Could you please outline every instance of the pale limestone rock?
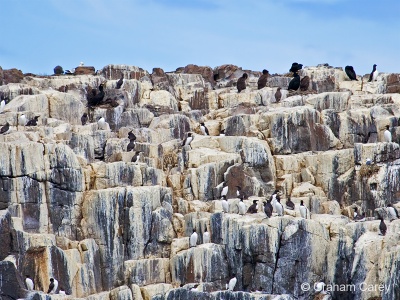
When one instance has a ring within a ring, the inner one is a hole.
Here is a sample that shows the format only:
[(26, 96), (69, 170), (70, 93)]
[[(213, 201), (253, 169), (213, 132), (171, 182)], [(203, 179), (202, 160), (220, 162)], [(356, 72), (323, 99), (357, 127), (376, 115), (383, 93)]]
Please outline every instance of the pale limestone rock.
[(152, 298), (156, 295), (162, 294), (161, 295), (165, 294), (170, 290), (173, 288), (171, 284), (167, 284), (161, 283), (162, 284), (158, 284), (148, 285), (140, 288), (142, 294), (143, 300), (149, 300), (154, 299)]
[(157, 258), (155, 259), (129, 260), (124, 262), (125, 272), (125, 282), (132, 284), (136, 284), (139, 286), (145, 286), (151, 284), (161, 283), (165, 283), (169, 280), (168, 275), (170, 271), (169, 268), (169, 258)]

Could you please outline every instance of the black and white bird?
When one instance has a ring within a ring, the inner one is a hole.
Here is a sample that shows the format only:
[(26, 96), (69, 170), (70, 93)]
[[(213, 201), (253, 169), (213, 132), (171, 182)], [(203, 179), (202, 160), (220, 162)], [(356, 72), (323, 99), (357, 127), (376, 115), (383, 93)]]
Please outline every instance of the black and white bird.
[(386, 130), (384, 132), (384, 136), (385, 142), (389, 142), (388, 143), (392, 142), (392, 135), (389, 129), (390, 129), (390, 126), (388, 125), (386, 125)]
[(289, 196), (286, 202), (286, 209), (293, 210), (295, 209), (295, 204), (292, 202), (290, 197)]
[(367, 158), (366, 161), (366, 165), (371, 165), (372, 164), (372, 160), (369, 158)]
[(50, 283), (49, 288), (47, 293), (50, 294), (55, 294), (57, 290), (58, 286), (58, 281), (55, 279), (54, 278), (50, 278)]
[(27, 276), (26, 274), (25, 284), (26, 282), (27, 290), (29, 291), (33, 291), (34, 289), (34, 285), (33, 281), (28, 274)]
[(309, 217), (309, 213), (308, 209), (304, 204), (303, 200), (300, 201), (300, 206), (299, 208), (301, 217), (307, 219)]
[(203, 234), (203, 243), (205, 244), (210, 242), (210, 235), (206, 228)]
[(381, 221), (379, 226), (380, 234), (383, 236), (385, 236), (387, 231), (387, 227), (382, 217), (380, 217), (380, 221)]
[(356, 220), (358, 219), (358, 209), (359, 208), (355, 207), (352, 209), (354, 210), (353, 215), (353, 219)]
[(351, 66), (346, 66), (345, 68), (345, 72), (352, 82), (352, 80), (354, 80), (358, 81), (357, 78), (356, 74), (353, 67)]
[(136, 140), (136, 138), (135, 133), (134, 135), (132, 131), (131, 131), (129, 132), (128, 133), (128, 139), (131, 140)]
[(29, 120), (26, 125), (27, 126), (37, 126), (37, 124), (39, 116), (35, 116), (34, 119)]
[(134, 156), (132, 157), (131, 162), (136, 163), (139, 161), (140, 157), (140, 155), (141, 151), (136, 151)]
[(116, 89), (120, 89), (123, 84), (124, 80), (124, 76), (122, 75), (120, 79), (117, 81), (116, 85)]
[(275, 205), (275, 209), (278, 215), (279, 216), (283, 216), (284, 214), (284, 208), (282, 204), (280, 203), (280, 199), (278, 196), (276, 199)]
[(88, 117), (87, 113), (84, 113), (81, 118), (81, 121), (82, 125), (86, 125), (87, 121), (88, 121)]
[(399, 214), (396, 208), (390, 203), (387, 205), (387, 209), (390, 215), (392, 220), (395, 219), (396, 219), (400, 218)]
[(222, 208), (224, 212), (224, 213), (228, 213), (229, 211), (229, 204), (227, 200), (226, 201), (226, 196), (222, 196), (221, 198), (221, 202)]
[(266, 201), (268, 202), (264, 202), (264, 211), (267, 217), (267, 218), (271, 218), (272, 216), (273, 206), (272, 208), (271, 201), (269, 200)]
[(240, 186), (236, 186), (237, 190), (236, 193), (237, 197), (243, 199), (247, 199), (247, 195), (244, 192)]
[(4, 110), (4, 108), (6, 104), (5, 100), (2, 100), (0, 103), (0, 112), (1, 114)]
[(373, 66), (373, 69), (371, 73), (370, 72), (370, 76), (368, 82), (375, 81), (376, 81), (379, 73), (377, 70), (376, 66), (377, 68), (377, 66), (375, 63)]
[(136, 143), (137, 142), (133, 139), (131, 139), (127, 146), (127, 152), (129, 152), (135, 149)]
[(98, 122), (97, 120), (98, 128), (99, 129), (101, 130), (106, 129), (106, 122), (104, 117), (99, 117)]
[(188, 135), (184, 140), (182, 144), (182, 146), (186, 146), (190, 145), (193, 140), (193, 138), (192, 133), (188, 133)]
[(245, 215), (246, 211), (246, 206), (243, 201), (243, 199), (240, 199), (239, 204), (238, 202), (239, 215)]
[(254, 214), (258, 212), (257, 206), (257, 202), (260, 200), (253, 200), (253, 204), (248, 208), (247, 213), (252, 214)]
[(195, 292), (199, 292), (200, 291), (198, 287), (199, 287), (199, 284), (195, 284), (190, 290), (190, 291)]
[(219, 137), (220, 136), (225, 136), (225, 129), (221, 129)]
[(198, 234), (197, 234), (195, 229), (193, 229), (193, 233), (191, 234), (189, 243), (190, 247), (196, 247), (198, 238)]
[(9, 131), (10, 127), (8, 122), (6, 122), (6, 123), (2, 128), (1, 126), (0, 133), (1, 134), (5, 134)]
[(225, 196), (225, 198), (226, 198), (229, 188), (227, 184), (228, 183), (224, 181), (222, 190), (220, 195), (221, 197)]
[(24, 126), (26, 125), (27, 121), (26, 116), (23, 114), (21, 114), (18, 119), (18, 124)]
[(200, 124), (200, 128), (203, 134), (203, 135), (207, 135), (208, 137), (209, 133), (208, 129), (203, 122), (201, 123)]
[(233, 275), (233, 278), (231, 278), (228, 284), (228, 289), (229, 291), (233, 291), (237, 282), (237, 279), (235, 275)]

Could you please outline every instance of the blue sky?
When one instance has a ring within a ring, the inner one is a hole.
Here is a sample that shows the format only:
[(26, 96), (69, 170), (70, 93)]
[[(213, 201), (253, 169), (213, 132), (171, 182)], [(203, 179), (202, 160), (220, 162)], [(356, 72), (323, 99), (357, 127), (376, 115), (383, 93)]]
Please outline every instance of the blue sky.
[(65, 69), (76, 67), (80, 61), (99, 69), (108, 64), (127, 64), (141, 67), (151, 72), (153, 67), (162, 67), (166, 72), (190, 64), (205, 65), (213, 67), (224, 64), (235, 64), (245, 69), (258, 70), (267, 69), (272, 73), (286, 73), (294, 61), (309, 66), (325, 63), (335, 66), (353, 65), (358, 75), (369, 73), (376, 62), (380, 72), (400, 72), (400, 0), (246, 0), (91, 0), (0, 0), (0, 19), (3, 25), (0, 37), (0, 66), (4, 69), (15, 67), (26, 73), (52, 74), (55, 66), (60, 65)]

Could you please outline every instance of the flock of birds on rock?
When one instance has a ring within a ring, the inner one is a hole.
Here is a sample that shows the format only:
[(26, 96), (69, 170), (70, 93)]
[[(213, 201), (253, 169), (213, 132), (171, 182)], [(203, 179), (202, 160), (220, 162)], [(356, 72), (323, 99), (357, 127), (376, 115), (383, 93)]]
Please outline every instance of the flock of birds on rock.
[[(307, 91), (309, 87), (311, 80), (309, 76), (305, 76), (301, 79), (298, 73), (303, 67), (303, 65), (296, 62), (294, 62), (288, 72), (293, 72), (293, 77), (288, 86), (287, 91), (296, 91), (300, 88), (300, 91)], [(260, 75), (257, 84), (259, 90), (266, 87), (268, 80), (269, 74), (268, 70), (263, 69), (261, 77)], [(237, 81), (237, 89), (238, 93), (246, 89), (246, 81), (248, 77), (248, 73), (244, 73)], [(357, 76), (354, 70), (353, 66), (345, 66), (345, 72), (350, 79), (351, 80), (357, 80)], [(379, 73), (376, 68), (378, 66), (374, 63), (373, 69), (370, 75), (368, 82), (376, 81)], [(282, 96), (281, 89), (279, 86), (275, 94), (276, 103), (280, 101)]]

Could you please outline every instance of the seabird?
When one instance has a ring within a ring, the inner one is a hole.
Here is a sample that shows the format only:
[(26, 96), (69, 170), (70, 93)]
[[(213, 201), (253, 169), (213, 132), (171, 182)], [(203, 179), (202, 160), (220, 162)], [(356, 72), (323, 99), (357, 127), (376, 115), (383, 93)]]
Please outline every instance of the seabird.
[(37, 126), (37, 124), (39, 116), (35, 116), (34, 119), (29, 120), (27, 124), (25, 125), (28, 126)]
[(210, 242), (210, 235), (206, 228), (203, 234), (203, 243), (205, 244)]
[(396, 208), (391, 205), (393, 204), (389, 203), (387, 207), (388, 210), (391, 217), (391, 219), (396, 219), (400, 218), (400, 217)]
[(135, 163), (139, 161), (141, 151), (136, 151), (135, 155), (132, 157), (131, 162)]
[(228, 285), (228, 289), (229, 291), (233, 291), (235, 286), (237, 282), (237, 279), (235, 275), (233, 275), (233, 278), (231, 278)]
[(248, 208), (247, 213), (253, 214), (258, 212), (257, 205), (258, 200), (253, 200), (253, 204)]
[(4, 110), (4, 108), (6, 104), (5, 100), (2, 100), (0, 103), (0, 112), (1, 114)]
[(134, 150), (134, 149), (136, 145), (136, 141), (133, 139), (132, 139), (127, 146), (127, 151), (129, 152), (133, 150)]
[(286, 202), (286, 209), (293, 210), (295, 209), (295, 204), (292, 202), (290, 197), (289, 196)]
[(369, 158), (367, 158), (366, 161), (366, 165), (371, 165), (372, 164), (372, 160)]
[(98, 93), (97, 94), (95, 90), (92, 90), (92, 98), (91, 96), (89, 100), (88, 98), (88, 102), (89, 106), (94, 106), (99, 104), (103, 99), (105, 95), (103, 84), (100, 84), (99, 87), (98, 86), (100, 92)]
[(293, 78), (289, 83), (288, 90), (293, 90), (295, 91), (299, 89), (300, 85), (300, 76), (296, 73), (294, 73)]
[(220, 195), (221, 197), (225, 196), (226, 198), (228, 191), (229, 188), (226, 182), (224, 182), (223, 185), (222, 192), (221, 190), (221, 195)]
[(81, 67), (84, 66), (84, 63), (82, 62), (81, 61), (79, 66)]
[(238, 204), (239, 211), (239, 215), (244, 215), (246, 212), (246, 206), (243, 202), (243, 198), (242, 200), (241, 198)]
[(50, 283), (49, 288), (47, 293), (50, 294), (55, 294), (58, 287), (58, 281), (56, 279), (52, 278), (50, 278)]
[(221, 129), (219, 137), (220, 136), (225, 136), (225, 129)]
[(282, 96), (281, 89), (282, 88), (278, 87), (276, 92), (275, 94), (275, 98), (276, 102), (279, 102), (280, 101)]
[(193, 232), (190, 237), (190, 247), (196, 247), (198, 236), (198, 234), (197, 234), (195, 229), (193, 229)]
[(200, 124), (200, 128), (203, 134), (203, 135), (207, 135), (208, 137), (209, 133), (208, 129), (203, 122), (201, 123)]
[(299, 63), (296, 62), (292, 63), (292, 65), (289, 71), (290, 72), (297, 73), (301, 68), (302, 70), (303, 65), (301, 64), (297, 64)]
[(224, 213), (228, 213), (229, 211), (229, 204), (227, 200), (226, 201), (226, 196), (222, 196), (221, 199), (221, 203)]
[(18, 121), (19, 125), (25, 126), (27, 121), (26, 118), (27, 117), (23, 114), (19, 116)]
[(122, 76), (118, 81), (116, 84), (116, 89), (120, 89), (123, 84), (123, 81), (124, 77), (122, 74)]
[(198, 286), (200, 285), (198, 284), (196, 284), (189, 290), (195, 292), (199, 292)]
[(373, 69), (371, 73), (370, 72), (370, 76), (368, 82), (375, 81), (377, 80), (378, 72), (376, 68), (377, 66), (375, 63), (373, 66)]
[(193, 140), (192, 133), (188, 133), (188, 135), (184, 140), (182, 144), (182, 146), (185, 146), (190, 145), (190, 144), (192, 141)]
[(280, 198), (278, 196), (276, 199), (275, 205), (275, 209), (278, 215), (279, 216), (283, 216), (284, 214), (284, 210), (283, 206), (280, 202)]
[(304, 203), (302, 199), (300, 202), (300, 209), (299, 207), (301, 217), (307, 219), (309, 214), (308, 208), (305, 205), (304, 207)]
[(303, 91), (307, 91), (310, 83), (310, 77), (308, 76), (306, 76), (302, 78), (300, 82), (300, 90)]
[(106, 122), (104, 117), (99, 117), (98, 122), (97, 120), (98, 128), (102, 130), (103, 129), (104, 129)]
[(242, 75), (243, 76), (239, 78), (237, 82), (237, 86), (238, 92), (239, 94), (242, 90), (246, 89), (246, 79), (248, 78), (248, 74), (246, 73), (245, 73)]
[(81, 121), (82, 125), (86, 125), (87, 121), (88, 121), (88, 117), (87, 113), (84, 113), (81, 118)]
[(9, 124), (7, 121), (6, 123), (2, 128), (1, 126), (0, 133), (0, 134), (4, 134), (8, 132), (10, 128)]
[(271, 195), (270, 200), (271, 203), (273, 207), (276, 211), (275, 205), (276, 206), (277, 201), (278, 197), (280, 200), (279, 194), (278, 196), (279, 190), (275, 190), (273, 194)]
[(32, 280), (29, 275), (26, 275), (26, 277), (25, 281), (28, 291), (33, 291), (34, 289), (34, 284)]
[(357, 78), (356, 74), (353, 67), (351, 66), (346, 66), (345, 68), (345, 72), (350, 79), (350, 80), (354, 80), (358, 81)]
[(389, 125), (386, 125), (386, 130), (384, 132), (384, 136), (385, 142), (390, 142), (388, 143), (392, 142), (392, 135), (390, 131), (389, 130), (390, 126), (389, 128)]
[(385, 236), (385, 235), (387, 231), (387, 227), (382, 217), (380, 217), (381, 222), (380, 223), (379, 228), (381, 235)]
[(267, 83), (269, 74), (268, 70), (264, 69), (262, 72), (263, 76), (262, 74), (258, 80), (258, 89), (261, 89), (265, 87)]
[(267, 199), (267, 202), (264, 202), (264, 211), (267, 216), (267, 218), (271, 218), (272, 214), (272, 210), (273, 210), (272, 206), (269, 199), (268, 201)]
[(354, 207), (353, 218), (355, 221), (358, 217), (358, 208), (356, 207)]
[(136, 140), (136, 138), (135, 133), (134, 135), (132, 131), (130, 131), (129, 133), (128, 131), (128, 136), (129, 140)]

